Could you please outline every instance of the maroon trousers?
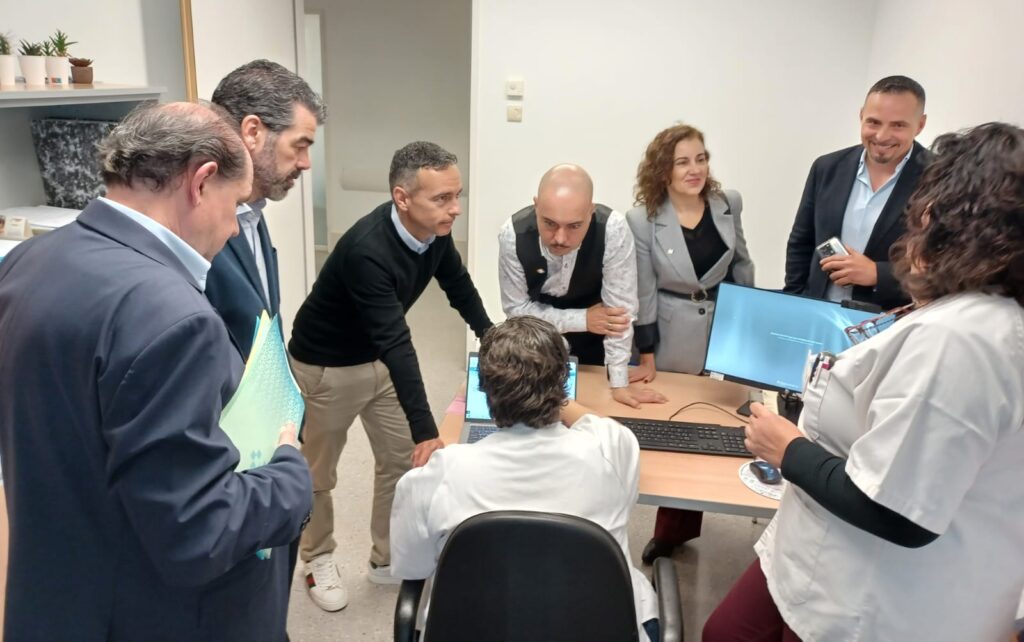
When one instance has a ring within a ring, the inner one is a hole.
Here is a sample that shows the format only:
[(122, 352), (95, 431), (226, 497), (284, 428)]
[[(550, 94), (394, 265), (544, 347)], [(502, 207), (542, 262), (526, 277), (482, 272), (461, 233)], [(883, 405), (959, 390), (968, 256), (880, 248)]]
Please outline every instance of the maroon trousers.
[(800, 642), (799, 638), (784, 622), (768, 590), (766, 579), (760, 565), (760, 560), (756, 559), (733, 586), (727, 595), (710, 616), (704, 627), (702, 637), (702, 642)]
[(653, 538), (668, 542), (673, 546), (677, 546), (687, 541), (699, 537), (701, 530), (703, 513), (699, 511), (658, 507)]

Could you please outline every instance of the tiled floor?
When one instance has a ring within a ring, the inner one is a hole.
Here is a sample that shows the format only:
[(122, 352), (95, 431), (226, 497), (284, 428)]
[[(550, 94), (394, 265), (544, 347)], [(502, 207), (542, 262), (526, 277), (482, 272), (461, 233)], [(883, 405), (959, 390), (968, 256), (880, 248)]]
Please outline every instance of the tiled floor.
[[(365, 573), (370, 545), (368, 532), (373, 462), (363, 429), (357, 422), (351, 429), (348, 444), (339, 464), (338, 487), (334, 494), (337, 548), (335, 556), (350, 594), (349, 606), (337, 613), (324, 613), (309, 600), (300, 576), (294, 581), (288, 626), (291, 640), (301, 642), (364, 640), (381, 642), (392, 639), (392, 620), (397, 588), (376, 586), (366, 580)], [(754, 558), (752, 546), (765, 526), (765, 519), (756, 524), (749, 518), (709, 514), (705, 516), (702, 538), (677, 551), (675, 559), (680, 579), (687, 641), (698, 640), (703, 622), (734, 581)], [(465, 324), (433, 283), (410, 312), (409, 319), (431, 406), (439, 420), (464, 375)], [(637, 505), (631, 520), (630, 539), (633, 562), (639, 564), (639, 553), (652, 532), (655, 508)]]

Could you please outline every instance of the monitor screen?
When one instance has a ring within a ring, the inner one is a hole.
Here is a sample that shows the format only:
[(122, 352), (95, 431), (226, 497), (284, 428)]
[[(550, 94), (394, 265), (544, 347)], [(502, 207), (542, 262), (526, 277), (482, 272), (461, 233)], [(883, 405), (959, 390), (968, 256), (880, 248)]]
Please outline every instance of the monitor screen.
[(873, 317), (875, 313), (846, 308), (834, 302), (726, 283), (722, 283), (719, 288), (709, 339), (705, 368), (707, 373), (766, 389), (801, 392), (803, 371), (808, 355), (826, 351), (838, 354), (852, 345), (843, 329)]
[[(486, 395), (479, 389), (479, 366), (477, 353), (470, 353), (467, 370), (466, 409), (466, 420), (487, 421), (492, 419), (487, 403)], [(566, 391), (569, 399), (576, 399), (577, 387), (577, 375), (578, 363), (576, 359), (572, 358), (569, 363), (569, 376), (566, 383)]]

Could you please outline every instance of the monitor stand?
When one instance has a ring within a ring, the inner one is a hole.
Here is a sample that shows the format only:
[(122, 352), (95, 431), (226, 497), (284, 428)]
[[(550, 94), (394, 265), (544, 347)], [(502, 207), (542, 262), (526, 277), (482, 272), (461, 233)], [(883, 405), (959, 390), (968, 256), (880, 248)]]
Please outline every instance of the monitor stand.
[[(803, 407), (801, 394), (790, 392), (781, 392), (776, 394), (776, 413), (796, 424)], [(770, 405), (768, 396), (776, 393), (770, 393), (766, 391), (755, 390), (750, 393), (750, 399), (735, 410), (736, 414), (745, 417), (750, 417), (751, 413), (750, 404), (754, 402), (763, 402)]]
[(778, 395), (777, 406), (778, 413), (793, 423), (797, 423), (798, 419), (803, 407), (802, 398), (800, 394), (789, 392), (783, 392)]

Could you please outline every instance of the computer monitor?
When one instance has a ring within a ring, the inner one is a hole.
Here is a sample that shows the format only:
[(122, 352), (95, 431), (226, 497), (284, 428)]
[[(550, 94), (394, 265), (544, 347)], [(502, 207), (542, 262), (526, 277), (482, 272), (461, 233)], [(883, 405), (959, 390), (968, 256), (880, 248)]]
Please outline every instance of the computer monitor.
[[(467, 372), (466, 407), (465, 420), (470, 421), (492, 421), (486, 395), (479, 387), (479, 369), (478, 354), (474, 352), (469, 354)], [(578, 360), (574, 357), (570, 357), (569, 365), (569, 374), (566, 384), (566, 392), (569, 399), (575, 399), (577, 391), (577, 380)]]
[(877, 314), (844, 307), (834, 302), (722, 282), (719, 287), (709, 338), (705, 366), (705, 373), (764, 389), (795, 392), (802, 392), (802, 378), (807, 355), (827, 351), (837, 354), (853, 345), (843, 330)]

